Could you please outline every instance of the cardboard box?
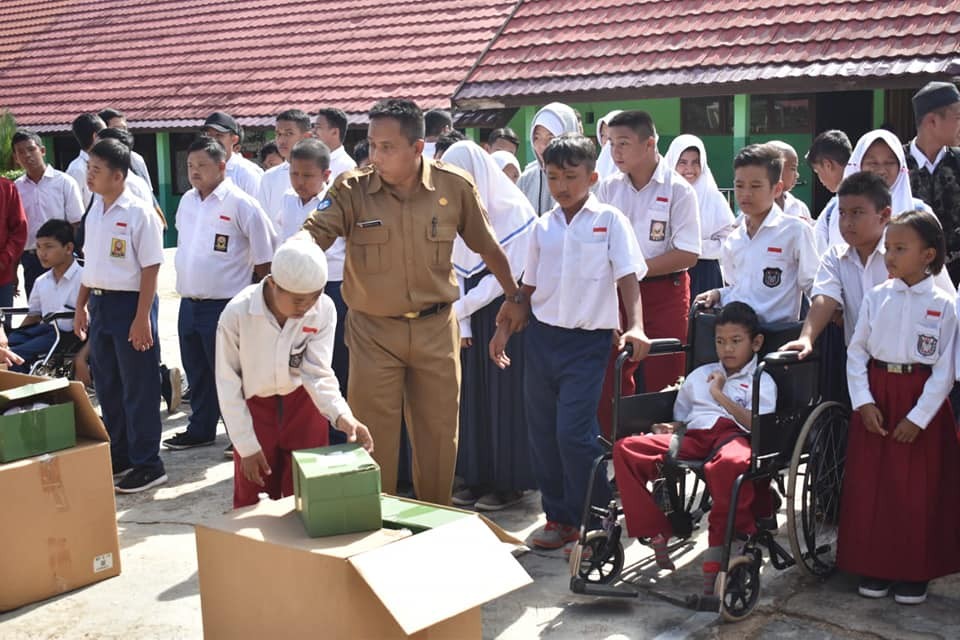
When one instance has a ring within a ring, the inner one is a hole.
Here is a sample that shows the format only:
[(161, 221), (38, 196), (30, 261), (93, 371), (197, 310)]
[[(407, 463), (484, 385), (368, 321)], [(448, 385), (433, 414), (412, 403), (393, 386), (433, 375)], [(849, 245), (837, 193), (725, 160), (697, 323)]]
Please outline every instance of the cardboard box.
[(293, 452), (294, 491), (297, 508), (309, 536), (318, 537), (381, 529), (380, 491), (381, 491), (379, 466), (363, 448), (355, 444), (342, 444), (332, 446)]
[[(90, 403), (82, 384), (73, 381), (66, 389), (54, 392), (58, 401), (73, 403), (77, 443), (71, 448), (0, 465), (0, 510), (3, 520), (0, 530), (0, 575), (8, 578), (0, 581), (0, 612), (66, 592), (120, 574), (120, 560), (108, 433)], [(9, 372), (0, 372), (0, 391), (45, 379)]]
[(517, 544), (516, 540), (477, 517), (462, 518), (413, 536), (409, 530), (384, 530), (314, 539), (305, 534), (291, 497), (241, 509), (196, 527), (204, 637), (209, 640), (260, 637), (346, 639), (354, 640), (403, 638), (464, 640), (481, 637), (481, 604), (533, 582), (502, 542)]
[(381, 509), (384, 528), (397, 529), (407, 529), (416, 534), (466, 518), (478, 517), (470, 512), (450, 507), (446, 507), (383, 494), (381, 498)]
[(50, 407), (7, 415), (0, 415), (0, 464), (71, 447), (76, 444), (76, 432), (73, 406), (71, 402), (58, 402), (53, 392), (66, 390), (69, 380), (57, 378), (0, 391), (0, 413), (11, 407), (38, 402), (49, 403)]

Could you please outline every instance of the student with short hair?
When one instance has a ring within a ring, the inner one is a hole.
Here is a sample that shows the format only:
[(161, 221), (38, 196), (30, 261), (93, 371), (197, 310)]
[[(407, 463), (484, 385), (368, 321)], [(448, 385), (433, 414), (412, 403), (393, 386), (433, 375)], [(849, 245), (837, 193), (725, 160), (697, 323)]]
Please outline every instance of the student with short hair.
[(75, 180), (80, 188), (82, 204), (85, 210), (89, 209), (93, 194), (87, 185), (86, 176), (88, 161), (88, 153), (90, 149), (97, 141), (96, 136), (97, 132), (107, 127), (97, 114), (81, 114), (75, 118), (71, 125), (71, 130), (73, 135), (80, 147), (79, 155), (71, 161), (65, 172)]
[[(661, 157), (657, 148), (658, 135), (652, 117), (644, 111), (625, 111), (611, 118), (608, 124), (613, 156), (619, 171), (599, 184), (596, 191), (597, 199), (622, 211), (630, 221), (648, 268), (639, 286), (644, 302), (644, 329), (651, 338), (675, 338), (686, 343), (688, 313), (690, 306), (690, 280), (688, 269), (696, 264), (701, 252), (701, 232), (698, 202), (694, 188)], [(684, 355), (661, 356), (643, 367), (643, 385), (640, 391), (655, 392), (673, 384), (684, 374)], [(606, 433), (610, 430), (616, 354), (611, 352), (601, 407), (601, 423)], [(625, 366), (623, 370), (623, 395), (632, 395), (637, 388), (633, 374), (637, 367)]]
[(0, 177), (0, 306), (9, 307), (13, 305), (14, 291), (17, 275), (17, 268), (24, 248), (27, 229), (27, 222), (18, 190), (13, 181)]
[(268, 170), (283, 163), (284, 161), (283, 157), (279, 154), (279, 149), (276, 143), (271, 141), (263, 145), (258, 152), (258, 158), (264, 171)]
[(213, 445), (220, 411), (214, 379), (216, 330), (219, 317), (229, 300), (250, 284), (252, 274), (256, 280), (264, 278), (269, 272), (277, 232), (255, 199), (226, 178), (226, 153), (222, 145), (211, 137), (201, 136), (188, 147), (187, 168), (192, 187), (181, 199), (177, 210), (178, 249), (176, 253), (177, 292), (180, 296), (178, 326), (181, 360), (191, 387), (191, 413), (186, 430), (163, 441), (165, 448), (176, 450)]
[[(42, 323), (42, 318), (51, 313), (75, 311), (82, 277), (82, 268), (74, 257), (74, 228), (67, 220), (52, 219), (45, 222), (36, 233), (37, 254), (41, 264), (48, 270), (37, 278), (28, 301), (29, 310), (19, 327), (8, 334), (8, 346), (25, 361), (11, 370), (27, 373), (35, 360), (49, 351), (56, 339), (56, 332), (51, 324)], [(60, 320), (56, 321), (62, 333), (70, 333), (73, 329), (72, 320)]]
[(124, 186), (129, 167), (129, 150), (117, 140), (101, 140), (90, 149), (87, 182), (92, 192), (97, 194), (86, 221), (85, 265), (74, 320), (74, 332), (83, 340), (89, 332), (90, 351), (103, 418), (109, 434), (114, 475), (119, 479), (116, 490), (121, 493), (136, 493), (166, 482), (167, 478), (159, 453), (161, 426), (156, 391), (160, 383), (159, 364), (157, 277), (163, 258), (163, 245), (160, 221), (150, 205), (133, 196)]
[(234, 448), (234, 509), (258, 503), (260, 493), (267, 493), (272, 500), (293, 494), (292, 451), (327, 445), (327, 421), (346, 434), (346, 439), (373, 451), (373, 440), (366, 426), (357, 421), (339, 390), (330, 362), (336, 317), (332, 302), (322, 294), (326, 279), (325, 254), (314, 243), (294, 239), (281, 245), (272, 259), (271, 273), (258, 284), (247, 286), (228, 303), (220, 317), (216, 337), (216, 391), (220, 399), (225, 424)]
[(515, 131), (507, 126), (493, 130), (488, 136), (485, 148), (489, 153), (493, 154), (499, 151), (505, 151), (515, 156), (519, 150), (520, 142), (519, 138)]
[(240, 127), (236, 120), (228, 113), (221, 111), (216, 111), (208, 116), (201, 127), (201, 133), (218, 141), (223, 147), (226, 153), (226, 176), (238, 187), (253, 198), (258, 197), (261, 179), (264, 172), (261, 168), (235, 151), (235, 147), (240, 143)]
[[(675, 566), (669, 555), (667, 544), (673, 532), (670, 522), (646, 486), (660, 477), (660, 469), (671, 446), (676, 428), (686, 427), (675, 458), (685, 460), (701, 460), (710, 456), (704, 467), (706, 483), (713, 502), (708, 517), (708, 548), (703, 564), (703, 594), (712, 596), (720, 564), (727, 519), (731, 508), (732, 492), (737, 477), (749, 469), (752, 448), (748, 438), (752, 425), (752, 404), (754, 377), (763, 340), (758, 316), (750, 306), (741, 302), (732, 302), (719, 311), (715, 323), (717, 361), (696, 368), (684, 380), (674, 401), (673, 422), (653, 424), (651, 434), (630, 436), (616, 441), (613, 451), (613, 462), (629, 536), (650, 538), (656, 562), (661, 569), (674, 570)], [(741, 536), (754, 535), (757, 530), (755, 514), (767, 515), (772, 508), (768, 492), (757, 490), (749, 480), (741, 485), (735, 513), (735, 533)], [(769, 414), (776, 410), (777, 387), (769, 373), (761, 373), (758, 414)]]
[(357, 168), (364, 168), (369, 165), (369, 143), (365, 140), (359, 140), (353, 149), (353, 158), (357, 164)]
[(550, 140), (565, 133), (582, 133), (579, 117), (574, 109), (565, 104), (554, 102), (543, 107), (535, 114), (529, 134), (529, 138), (535, 157), (523, 170), (517, 184), (527, 197), (538, 216), (553, 209), (556, 204), (547, 183), (542, 154)]
[[(524, 391), (533, 470), (548, 523), (532, 536), (533, 546), (555, 550), (576, 540), (592, 464), (601, 452), (597, 411), (612, 339), (617, 330), (624, 329), (617, 340), (618, 350), (629, 343), (633, 348), (632, 360), (642, 359), (649, 351), (649, 342), (643, 328), (643, 312), (638, 282), (648, 270), (629, 221), (616, 207), (601, 203), (590, 191), (597, 178), (595, 144), (581, 134), (567, 134), (553, 138), (541, 153), (551, 192), (559, 204), (537, 220), (530, 235), (530, 246), (522, 281), (522, 293), (530, 298), (531, 320), (524, 335)], [(500, 321), (489, 348), (491, 358), (503, 369), (511, 364), (506, 349), (511, 330)], [(604, 472), (596, 479), (601, 501), (609, 490)], [(626, 311), (626, 322), (622, 324), (618, 308), (618, 288)]]
[[(163, 228), (166, 229), (166, 221), (158, 202), (147, 181), (131, 166), (130, 171), (127, 176), (126, 185), (134, 195), (154, 206), (162, 220)], [(96, 133), (97, 140), (112, 139), (119, 141), (132, 151), (133, 137), (127, 130), (112, 127), (108, 127)]]
[(723, 245), (721, 262), (727, 286), (703, 293), (695, 301), (709, 307), (734, 301), (744, 302), (755, 310), (762, 323), (795, 322), (799, 319), (803, 294), (810, 293), (819, 264), (812, 227), (799, 218), (785, 215), (775, 201), (781, 190), (782, 156), (777, 148), (761, 143), (743, 148), (734, 159), (735, 177), (734, 189), (738, 205), (743, 215)]
[(833, 246), (844, 242), (840, 232), (837, 191), (843, 179), (845, 169), (852, 152), (852, 145), (847, 135), (842, 131), (834, 129), (822, 132), (813, 141), (805, 156), (806, 160), (822, 185), (833, 195), (817, 218), (815, 225), (815, 238), (819, 253), (824, 254)]
[(449, 148), (456, 143), (467, 140), (467, 137), (459, 131), (455, 130), (451, 130), (438, 137), (437, 141), (433, 144), (435, 150), (433, 159), (440, 160)]
[(276, 119), (275, 131), (278, 150), (280, 154), (284, 159), (283, 163), (265, 172), (261, 179), (261, 183), (258, 198), (263, 209), (276, 228), (280, 228), (280, 213), (283, 195), (290, 187), (288, 158), (293, 146), (302, 139), (312, 137), (312, 125), (310, 117), (304, 112), (298, 109), (289, 109), (280, 113)]
[[(134, 150), (134, 139), (131, 133), (130, 143), (129, 146), (131, 150), (131, 170), (145, 181), (150, 192), (153, 193), (153, 186), (147, 165), (143, 156)], [(130, 131), (124, 113), (108, 106), (97, 114), (105, 124), (107, 128), (119, 129), (125, 131)]]
[(933, 276), (942, 270), (945, 257), (944, 229), (930, 212), (909, 210), (895, 215), (887, 227), (885, 239), (888, 279), (865, 294), (848, 352), (847, 373), (853, 415), (849, 423), (837, 542), (837, 566), (860, 577), (859, 594), (868, 598), (885, 598), (891, 590), (898, 604), (919, 604), (926, 600), (928, 581), (960, 570), (960, 509), (960, 454), (955, 419), (948, 397), (955, 380), (955, 346), (958, 323), (954, 297), (933, 284)]
[(424, 147), (423, 156), (428, 160), (433, 160), (436, 156), (436, 143), (439, 138), (453, 129), (453, 120), (449, 111), (442, 109), (432, 109), (424, 112)]
[(807, 205), (793, 195), (790, 191), (796, 186), (799, 176), (798, 168), (799, 162), (798, 154), (795, 149), (787, 143), (779, 140), (774, 140), (767, 143), (780, 151), (783, 162), (782, 177), (783, 189), (776, 201), (785, 215), (797, 217), (812, 225), (813, 221)]
[(46, 164), (44, 158), (45, 148), (39, 136), (30, 130), (18, 129), (12, 137), (12, 149), (15, 158), (26, 172), (15, 181), (27, 219), (27, 237), (25, 247), (20, 261), (24, 271), (24, 284), (26, 293), (29, 297), (36, 279), (46, 270), (37, 256), (36, 243), (36, 231), (49, 219), (63, 219), (74, 225), (79, 224), (84, 212), (80, 189), (74, 179)]
[(505, 150), (500, 150), (492, 152), (491, 156), (498, 166), (508, 177), (512, 183), (516, 184), (520, 176), (520, 165), (515, 155)]
[(347, 136), (348, 119), (346, 114), (342, 109), (328, 107), (318, 110), (314, 126), (314, 136), (328, 148), (330, 157), (329, 165), (330, 177), (326, 180), (327, 184), (333, 184), (340, 175), (357, 167), (357, 163), (347, 153), (343, 143)]

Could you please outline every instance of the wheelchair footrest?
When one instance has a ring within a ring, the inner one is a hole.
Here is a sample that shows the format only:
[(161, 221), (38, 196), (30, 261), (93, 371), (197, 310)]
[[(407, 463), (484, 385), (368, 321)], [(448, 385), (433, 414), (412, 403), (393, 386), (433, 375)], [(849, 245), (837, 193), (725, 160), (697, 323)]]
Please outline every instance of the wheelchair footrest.
[(570, 588), (573, 593), (601, 597), (609, 597), (634, 598), (638, 597), (638, 592), (625, 585), (618, 586), (614, 586), (595, 583), (590, 583), (578, 576), (573, 576), (570, 581)]
[(711, 596), (703, 595), (690, 595), (687, 599), (687, 606), (691, 609), (700, 612), (711, 612), (715, 613), (720, 611), (720, 598), (715, 595)]

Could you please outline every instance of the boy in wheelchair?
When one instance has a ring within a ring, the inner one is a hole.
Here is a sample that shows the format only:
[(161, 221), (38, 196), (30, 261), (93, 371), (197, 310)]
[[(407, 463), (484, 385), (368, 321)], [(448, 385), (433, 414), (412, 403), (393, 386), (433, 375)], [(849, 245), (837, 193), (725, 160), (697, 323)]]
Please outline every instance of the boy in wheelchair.
[[(667, 544), (673, 533), (670, 522), (646, 486), (661, 476), (661, 467), (675, 437), (681, 438), (676, 458), (683, 460), (705, 460), (704, 473), (713, 503), (708, 520), (709, 547), (703, 565), (704, 595), (713, 595), (720, 562), (733, 485), (737, 477), (749, 468), (752, 447), (746, 436), (752, 423), (751, 404), (754, 371), (757, 366), (757, 355), (764, 343), (757, 315), (748, 304), (732, 302), (722, 308), (716, 319), (715, 336), (718, 361), (698, 367), (687, 376), (678, 393), (674, 407), (674, 422), (653, 424), (653, 433), (628, 437), (615, 442), (613, 460), (629, 536), (650, 538), (657, 564), (668, 571), (675, 568), (668, 554)], [(770, 493), (763, 487), (758, 492), (751, 481), (742, 486), (736, 512), (736, 533), (747, 537), (757, 532), (755, 513), (765, 517), (772, 512)], [(777, 389), (772, 376), (764, 372), (760, 379), (760, 414), (770, 413), (776, 409)], [(682, 434), (674, 434), (683, 427), (687, 430)]]

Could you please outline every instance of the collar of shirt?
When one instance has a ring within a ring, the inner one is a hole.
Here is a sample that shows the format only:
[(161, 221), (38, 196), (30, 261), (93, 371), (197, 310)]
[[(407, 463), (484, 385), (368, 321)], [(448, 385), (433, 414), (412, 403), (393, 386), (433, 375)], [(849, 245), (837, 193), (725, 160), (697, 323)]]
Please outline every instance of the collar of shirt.
[[(424, 158), (421, 162), (421, 169), (420, 182), (424, 188), (430, 191), (435, 191), (433, 176), (433, 171), (435, 170), (432, 166), (431, 162)], [(376, 170), (371, 173), (367, 188), (367, 194), (372, 194), (377, 192), (384, 188), (384, 184)]]
[(311, 207), (311, 210), (316, 209), (321, 199), (325, 196), (327, 189), (327, 185), (324, 185), (320, 192), (305, 203), (302, 202), (302, 200), (295, 190), (291, 188), (285, 192), (284, 197), (294, 200), (297, 206), (302, 209), (309, 207)]
[(66, 270), (60, 280), (70, 280), (81, 271), (81, 267), (78, 260), (74, 259), (70, 267)]
[[(775, 203), (773, 203), (772, 208), (764, 219), (760, 226), (758, 227), (757, 232), (765, 228), (770, 228), (778, 226), (784, 221), (785, 215), (780, 207)], [(747, 218), (744, 213), (743, 220), (743, 225), (745, 236), (746, 234), (746, 222)], [(757, 237), (755, 233), (753, 237)]]
[[(102, 214), (106, 215), (115, 208), (126, 209), (135, 201), (135, 198), (129, 188), (130, 187), (125, 186), (123, 191), (114, 203), (111, 205), (109, 209), (104, 209)], [(102, 196), (98, 196), (98, 200), (103, 204)]]
[[(597, 198), (592, 191), (579, 211), (575, 214), (571, 220), (570, 225), (574, 224), (581, 212), (588, 211), (594, 213), (598, 213), (609, 207), (605, 207)], [(560, 206), (556, 205), (550, 214), (557, 217), (566, 227), (567, 224), (565, 214)]]
[(909, 292), (915, 294), (926, 294), (932, 291), (934, 278), (931, 276), (927, 276), (918, 283), (912, 286), (907, 285), (902, 279), (898, 278), (893, 279), (892, 286), (892, 290), (900, 292)]
[(629, 175), (625, 172), (618, 171), (615, 175), (613, 179), (621, 181), (626, 185), (635, 193), (640, 193), (644, 191), (648, 188), (655, 182), (659, 184), (665, 184), (667, 180), (667, 174), (668, 168), (663, 157), (658, 155), (658, 159), (656, 167), (649, 181), (642, 187), (638, 189), (633, 184), (633, 182)]
[[(276, 318), (266, 305), (264, 292), (268, 282), (264, 278), (257, 286), (257, 290), (251, 295), (248, 309), (250, 314), (264, 317), (268, 319), (273, 318), (276, 323)], [(297, 321), (318, 315), (319, 311), (320, 299), (318, 299), (316, 304), (306, 311), (301, 318), (291, 319)]]
[[(858, 265), (867, 266), (862, 264), (858, 253), (855, 247), (845, 244), (846, 249), (841, 254), (842, 259), (851, 261)], [(873, 260), (878, 259), (883, 260), (885, 253), (884, 236), (881, 237), (876, 246), (868, 258), (867, 264), (870, 264)]]
[(84, 163), (88, 162), (89, 156), (89, 154), (84, 150), (80, 150), (78, 156)]
[(751, 380), (758, 365), (758, 357), (755, 353), (751, 360), (738, 371), (735, 373), (728, 376), (726, 375), (726, 371), (721, 363), (717, 363), (718, 370), (724, 373), (727, 380), (735, 380), (741, 378), (747, 378)]
[(942, 147), (933, 162), (931, 162), (924, 153), (920, 150), (916, 144), (916, 137), (910, 142), (909, 149), (911, 154), (921, 168), (926, 168), (931, 174), (934, 171), (943, 158), (947, 150), (947, 147)]
[(343, 145), (341, 145), (335, 149), (330, 151), (331, 162), (334, 160), (346, 155), (348, 155)]

